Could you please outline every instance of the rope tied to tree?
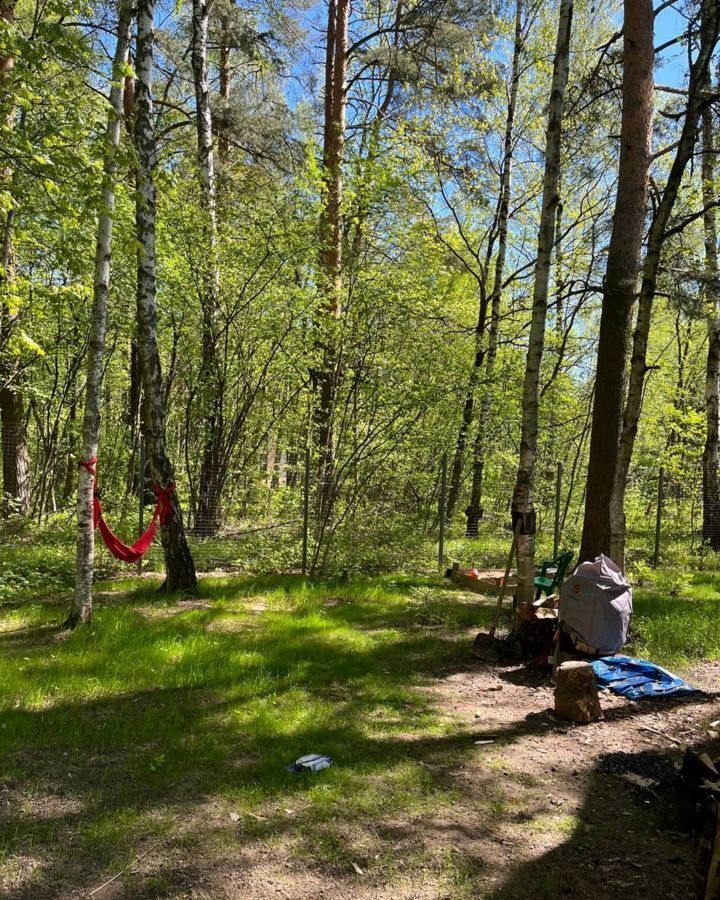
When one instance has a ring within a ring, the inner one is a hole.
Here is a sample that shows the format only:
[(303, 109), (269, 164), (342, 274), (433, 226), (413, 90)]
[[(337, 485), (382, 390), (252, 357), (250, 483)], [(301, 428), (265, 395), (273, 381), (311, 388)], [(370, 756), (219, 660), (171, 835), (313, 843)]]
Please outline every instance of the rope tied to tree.
[(78, 460), (78, 466), (85, 469), (93, 478), (93, 520), (94, 528), (99, 528), (105, 544), (113, 556), (126, 563), (135, 563), (144, 556), (153, 541), (158, 521), (161, 526), (165, 526), (173, 514), (171, 497), (175, 490), (175, 484), (171, 482), (165, 487), (153, 483), (152, 490), (157, 500), (149, 526), (132, 545), (125, 544), (111, 531), (104, 518), (99, 493), (96, 468), (97, 456), (86, 460)]

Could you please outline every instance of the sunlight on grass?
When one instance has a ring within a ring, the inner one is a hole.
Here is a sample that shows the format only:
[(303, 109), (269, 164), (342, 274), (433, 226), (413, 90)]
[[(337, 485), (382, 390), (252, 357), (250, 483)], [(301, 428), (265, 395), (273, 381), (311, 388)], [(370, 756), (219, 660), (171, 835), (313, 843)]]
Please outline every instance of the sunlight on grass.
[[(37, 847), (45, 863), (32, 877), (39, 880), (60, 863), (56, 846), (67, 838), (90, 854), (100, 869), (123, 864), (137, 844), (177, 826), (202, 797), (227, 812), (217, 839), (230, 825), (229, 813), (250, 818), (249, 829), (264, 841), (292, 826), (294, 853), (337, 862), (347, 843), (338, 830), (340, 818), (352, 827), (400, 815), (408, 821), (457, 801), (456, 789), (442, 786), (418, 761), (453, 735), (417, 689), (444, 667), (466, 657), (470, 626), (484, 625), (491, 608), (435, 580), (399, 576), (313, 584), (289, 577), (204, 577), (193, 599), (158, 596), (154, 579), (131, 579), (98, 585), (100, 602), (92, 625), (62, 637), (43, 631), (33, 640), (12, 641), (13, 631), (61, 621), (63, 603), (16, 605), (2, 621), (8, 640), (0, 657), (0, 679), (5, 686), (0, 714), (0, 751), (6, 779), (37, 783), (37, 798), (55, 812), (44, 818), (27, 814), (6, 823), (1, 840), (8, 866)], [(328, 753), (336, 763), (317, 778), (288, 773), (286, 764), (307, 752)]]
[[(402, 877), (403, 863), (386, 861), (382, 830), (442, 815), (467, 798), (436, 772), (461, 763), (474, 748), (421, 690), (444, 672), (465, 664), (472, 635), (489, 624), (495, 600), (461, 592), (435, 577), (393, 575), (311, 583), (297, 576), (219, 576), (203, 577), (194, 596), (168, 597), (157, 593), (159, 577), (128, 578), (98, 584), (96, 616), (91, 626), (62, 636), (57, 630), (67, 607), (67, 592), (60, 589), (41, 598), (34, 590), (3, 603), (0, 619), (0, 757), (12, 811), (0, 829), (0, 878), (20, 879), (28, 890), (53, 878), (70, 877), (62, 849), (68, 843), (84, 862), (91, 882), (131, 861), (141, 849), (163, 839), (220, 859), (242, 830), (243, 840), (281, 846), (289, 856), (345, 871), (350, 847), (362, 836), (358, 857), (366, 870)], [(679, 668), (701, 657), (720, 658), (720, 573), (709, 568), (682, 576), (668, 567), (641, 573), (644, 586), (637, 589), (632, 651)], [(429, 853), (418, 862), (452, 898), (472, 897), (485, 876), (452, 857)], [(491, 785), (472, 809), (478, 829), (502, 817), (513, 821), (524, 809)], [(329, 754), (334, 765), (316, 777), (289, 773), (286, 764), (310, 751)], [(498, 755), (483, 751), (484, 770), (532, 789), (536, 782)], [(582, 825), (572, 816), (533, 820), (531, 830), (571, 838)]]

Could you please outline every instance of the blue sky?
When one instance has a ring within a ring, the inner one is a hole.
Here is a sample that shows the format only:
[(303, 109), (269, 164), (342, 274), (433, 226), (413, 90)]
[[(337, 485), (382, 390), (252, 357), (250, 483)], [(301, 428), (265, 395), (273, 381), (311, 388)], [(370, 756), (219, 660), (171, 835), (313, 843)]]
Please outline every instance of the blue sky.
[[(655, 79), (657, 83), (672, 86), (681, 86), (687, 74), (687, 47), (683, 44), (678, 44), (667, 49), (659, 56)], [(655, 23), (655, 47), (660, 46), (683, 32), (687, 29), (687, 19), (672, 7), (668, 7), (656, 16)]]

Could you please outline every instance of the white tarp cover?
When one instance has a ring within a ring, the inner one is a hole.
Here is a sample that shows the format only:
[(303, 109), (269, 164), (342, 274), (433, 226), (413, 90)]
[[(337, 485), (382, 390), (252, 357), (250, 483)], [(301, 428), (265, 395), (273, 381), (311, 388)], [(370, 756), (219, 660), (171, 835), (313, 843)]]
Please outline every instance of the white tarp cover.
[(559, 607), (559, 621), (564, 630), (577, 637), (591, 648), (602, 653), (614, 653), (624, 646), (632, 613), (632, 589), (622, 570), (608, 557), (601, 554), (594, 560), (581, 563), (572, 576), (565, 581), (561, 589)]

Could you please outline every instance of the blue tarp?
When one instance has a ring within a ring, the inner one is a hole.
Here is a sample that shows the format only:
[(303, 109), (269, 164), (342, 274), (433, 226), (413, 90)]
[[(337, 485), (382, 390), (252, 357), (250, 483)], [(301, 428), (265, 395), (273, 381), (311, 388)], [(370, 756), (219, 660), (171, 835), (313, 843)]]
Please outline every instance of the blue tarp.
[(651, 662), (625, 656), (602, 657), (592, 662), (593, 667), (599, 686), (608, 688), (615, 693), (633, 700), (641, 699), (645, 697), (661, 697), (677, 695), (702, 693), (698, 690), (667, 670)]

